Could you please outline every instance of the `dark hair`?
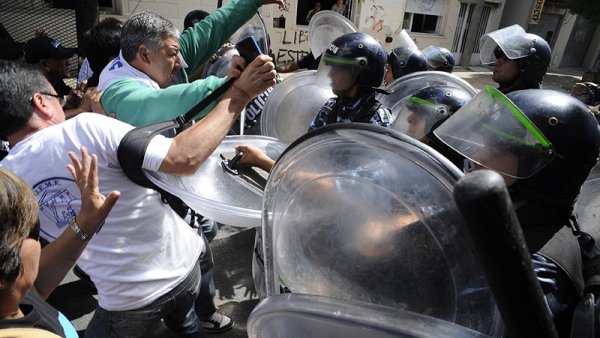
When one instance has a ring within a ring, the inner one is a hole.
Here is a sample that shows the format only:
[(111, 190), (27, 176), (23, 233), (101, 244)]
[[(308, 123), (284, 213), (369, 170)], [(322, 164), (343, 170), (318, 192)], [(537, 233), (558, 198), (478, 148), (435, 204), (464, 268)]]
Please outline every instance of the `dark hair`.
[(13, 61), (8, 61), (0, 60), (0, 136), (8, 136), (24, 128), (33, 114), (34, 110), (31, 102), (31, 98), (34, 93), (42, 91), (51, 91), (52, 87), (48, 81), (38, 69), (36, 65), (29, 65)]
[(101, 21), (85, 33), (83, 39), (83, 48), (84, 54), (87, 58), (93, 73), (92, 77), (88, 81), (88, 87), (97, 85), (101, 71), (109, 63), (111, 59), (119, 55), (121, 34), (123, 25), (121, 21), (115, 18), (110, 17)]
[(188, 13), (184, 19), (184, 29), (187, 29), (194, 26), (197, 23), (201, 21), (209, 15), (209, 13), (205, 11), (201, 10), (193, 10)]
[(0, 260), (2, 263), (0, 266), (0, 283), (4, 286), (13, 283), (21, 271), (21, 265), (20, 252), (23, 241), (28, 237), (28, 235), (37, 224), (39, 209), (37, 201), (29, 185), (20, 178), (9, 171), (0, 167)]

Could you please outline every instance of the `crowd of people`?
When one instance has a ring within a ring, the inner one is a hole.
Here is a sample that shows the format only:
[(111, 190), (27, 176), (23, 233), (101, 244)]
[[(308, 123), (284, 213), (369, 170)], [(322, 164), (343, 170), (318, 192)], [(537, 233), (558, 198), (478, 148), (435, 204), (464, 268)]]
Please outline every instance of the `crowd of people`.
[[(98, 305), (84, 335), (88, 337), (143, 337), (160, 320), (179, 337), (199, 337), (232, 329), (234, 322), (215, 307), (214, 264), (210, 244), (218, 225), (182, 204), (166, 203), (162, 191), (137, 184), (124, 169), (122, 144), (131, 132), (182, 116), (220, 88), (225, 91), (195, 115), (197, 122), (175, 135), (154, 134), (141, 142), (138, 154), (128, 154), (141, 169), (184, 176), (193, 174), (230, 131), (233, 123), (257, 96), (267, 93), (278, 83), (277, 73), (305, 68), (317, 69), (315, 82), (334, 93), (306, 127), (307, 133), (334, 123), (365, 123), (393, 129), (393, 112), (376, 98), (390, 93), (385, 86), (413, 72), (454, 70), (454, 58), (448, 50), (436, 45), (420, 50), (405, 30), (401, 32), (398, 46), (388, 52), (376, 39), (365, 33), (349, 33), (336, 38), (321, 55), (288, 67), (276, 67), (269, 55), (260, 55), (250, 62), (234, 54), (225, 77), (198, 78), (198, 73), (236, 31), (255, 14), (260, 5), (283, 4), (283, 0), (232, 0), (211, 14), (201, 12), (196, 20), (190, 15), (182, 33), (166, 18), (150, 11), (137, 12), (124, 22), (105, 18), (84, 35), (82, 52), (88, 66), (77, 89), (65, 84), (68, 61), (77, 51), (46, 35), (34, 37), (23, 45), (23, 61), (0, 61), (0, 135), (9, 149), (0, 163), (0, 256), (4, 259), (0, 274), (0, 328), (40, 328), (66, 338), (78, 336), (68, 320), (44, 301), (75, 264), (98, 290)], [(503, 175), (531, 253), (533, 264), (559, 333), (569, 332), (573, 312), (586, 287), (578, 230), (573, 223), (573, 208), (580, 190), (600, 152), (600, 128), (591, 111), (598, 111), (600, 91), (593, 84), (576, 84), (570, 94), (540, 89), (552, 57), (547, 41), (514, 25), (483, 35), (480, 46), (482, 63), (494, 65), (492, 78), (499, 88), (487, 88), (474, 96), (446, 85), (425, 87), (407, 97), (395, 121), (403, 124), (401, 131), (439, 151), (465, 172), (481, 169), (492, 169)], [(235, 151), (243, 153), (238, 163), (270, 171), (275, 162), (250, 144), (240, 144)], [(332, 9), (347, 16), (344, 0), (338, 0)], [(314, 12), (321, 10), (317, 1)]]

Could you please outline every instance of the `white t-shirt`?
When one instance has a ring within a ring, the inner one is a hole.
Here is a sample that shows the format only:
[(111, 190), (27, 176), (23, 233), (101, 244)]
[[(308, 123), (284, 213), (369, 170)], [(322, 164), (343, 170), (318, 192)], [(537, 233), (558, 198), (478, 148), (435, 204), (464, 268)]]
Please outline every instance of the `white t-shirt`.
[[(71, 150), (80, 156), (79, 147), (84, 145), (90, 153), (98, 156), (98, 173), (101, 192), (106, 195), (113, 190), (120, 190), (121, 196), (101, 228), (90, 242), (78, 261), (78, 265), (91, 276), (98, 290), (99, 305), (106, 310), (128, 310), (137, 309), (152, 302), (179, 284), (191, 270), (204, 248), (203, 240), (169, 206), (161, 201), (160, 194), (153, 190), (144, 188), (130, 181), (121, 170), (117, 157), (117, 149), (121, 139), (133, 127), (117, 120), (98, 114), (83, 113), (61, 124), (40, 130), (15, 145), (0, 165), (19, 175), (32, 186), (40, 207), (41, 236), (51, 241), (68, 228), (68, 223), (80, 209), (81, 199), (79, 190), (65, 166), (72, 163), (66, 152)], [(157, 170), (168, 149), (169, 139), (158, 137), (149, 145), (143, 167), (149, 170)]]

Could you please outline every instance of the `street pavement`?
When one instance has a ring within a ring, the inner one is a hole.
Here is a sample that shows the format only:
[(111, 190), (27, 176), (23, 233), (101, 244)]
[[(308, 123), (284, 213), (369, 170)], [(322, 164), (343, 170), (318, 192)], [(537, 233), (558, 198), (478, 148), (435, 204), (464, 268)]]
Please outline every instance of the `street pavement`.
[[(247, 319), (252, 310), (259, 302), (253, 284), (251, 268), (251, 261), (255, 230), (223, 226), (215, 239), (211, 244), (215, 261), (214, 276), (217, 293), (217, 304), (222, 312), (237, 321), (235, 327), (228, 332), (209, 335), (213, 337), (247, 337), (246, 328)], [(49, 298), (49, 302), (66, 315), (73, 323), (82, 338), (88, 323), (92, 316), (97, 303), (97, 297), (92, 288), (76, 277), (73, 273), (69, 273), (63, 282)], [(584, 71), (583, 69), (560, 69), (549, 71), (544, 81), (543, 88), (567, 92), (574, 83), (580, 81)], [(454, 74), (464, 79), (480, 91), (486, 85), (497, 86), (491, 79), (491, 72), (489, 68), (479, 67), (456, 67)], [(176, 337), (162, 324), (151, 330), (152, 334), (148, 338), (158, 337), (165, 338)]]

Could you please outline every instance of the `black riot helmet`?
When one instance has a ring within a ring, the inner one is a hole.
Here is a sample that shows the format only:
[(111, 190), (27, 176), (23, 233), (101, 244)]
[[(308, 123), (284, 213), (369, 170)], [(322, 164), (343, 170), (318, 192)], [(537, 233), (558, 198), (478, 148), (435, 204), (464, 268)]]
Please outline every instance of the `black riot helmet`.
[(534, 34), (528, 33), (519, 25), (514, 25), (483, 35), (480, 41), (480, 54), (481, 62), (485, 64), (495, 63), (498, 58), (505, 55), (508, 59), (517, 61), (519, 68), (519, 74), (513, 82), (518, 83), (515, 89), (534, 89), (539, 87), (544, 77), (551, 62), (551, 50), (547, 42), (539, 36)]
[(495, 170), (504, 175), (507, 182), (511, 181), (510, 189), (514, 196), (519, 196), (538, 204), (550, 206), (568, 217), (582, 185), (597, 161), (600, 149), (600, 126), (585, 104), (570, 95), (550, 90), (534, 89), (515, 91), (504, 95), (494, 88), (487, 86), (434, 131), (435, 136), (456, 152), (480, 166)]
[(463, 89), (454, 86), (438, 85), (424, 88), (404, 99), (404, 102), (392, 126), (393, 129), (400, 131), (416, 139), (420, 139), (424, 136), (428, 134), (446, 119), (469, 101), (473, 97), (470, 93)]
[(417, 46), (406, 31), (407, 30), (402, 29), (397, 39), (398, 45), (388, 54), (388, 60), (394, 79), (396, 79), (400, 77), (414, 72), (427, 70), (427, 60), (423, 52), (419, 50)]
[[(323, 53), (321, 59), (317, 72), (315, 83), (322, 86), (331, 88), (334, 90), (345, 90), (349, 88), (354, 84), (369, 88), (379, 88), (383, 81), (387, 60), (387, 56), (381, 44), (368, 34), (359, 32), (354, 32), (343, 35), (335, 39)], [(333, 77), (335, 72), (344, 72), (345, 75), (342, 81)]]
[(555, 91), (547, 90), (523, 90), (510, 93), (506, 96), (519, 107), (525, 114), (549, 140), (555, 149), (556, 155), (551, 162), (534, 175), (526, 179), (517, 181), (513, 188), (527, 197), (537, 200), (541, 199), (547, 204), (570, 209), (573, 205), (582, 185), (597, 161), (600, 147), (600, 128), (589, 108), (572, 96)]
[(454, 57), (451, 52), (447, 49), (442, 47), (431, 45), (426, 48), (422, 51), (426, 58), (428, 66), (428, 70), (438, 71), (442, 71), (452, 73), (455, 63)]

